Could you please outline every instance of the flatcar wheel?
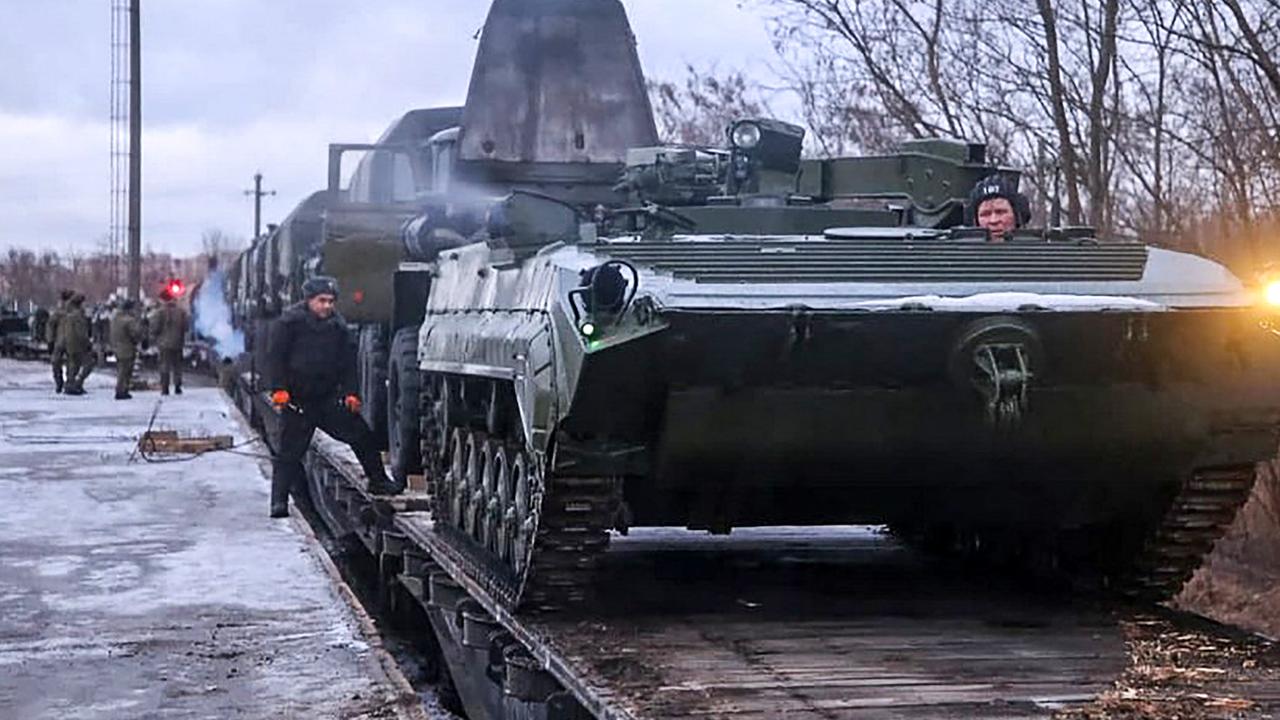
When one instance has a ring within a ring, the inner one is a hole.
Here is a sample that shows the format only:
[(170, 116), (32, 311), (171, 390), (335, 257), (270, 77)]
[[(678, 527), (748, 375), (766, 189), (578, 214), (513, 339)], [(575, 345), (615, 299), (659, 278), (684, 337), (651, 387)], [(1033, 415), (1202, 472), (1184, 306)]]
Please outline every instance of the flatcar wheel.
[(452, 433), (452, 438), (450, 446), (450, 468), (447, 474), (446, 491), (448, 514), (447, 523), (456, 528), (462, 528), (465, 506), (464, 496), (467, 455), (467, 432), (461, 429), (455, 429)]
[(484, 547), (491, 553), (498, 554), (498, 539), (501, 523), (501, 512), (499, 486), (499, 477), (506, 472), (506, 461), (504, 447), (500, 441), (490, 440), (483, 448), (484, 471), (483, 478), (483, 500), (480, 528), (480, 539)]

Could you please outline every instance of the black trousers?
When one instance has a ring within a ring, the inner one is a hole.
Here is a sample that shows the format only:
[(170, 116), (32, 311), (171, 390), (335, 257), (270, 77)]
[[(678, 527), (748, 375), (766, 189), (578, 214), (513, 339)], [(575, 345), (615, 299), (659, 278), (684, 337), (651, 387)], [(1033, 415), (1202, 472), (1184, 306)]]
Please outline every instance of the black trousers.
[(298, 408), (288, 407), (282, 412), (279, 438), (273, 462), (273, 471), (271, 504), (273, 508), (286, 504), (290, 493), (296, 494), (304, 481), (303, 459), (309, 447), (315, 429), (319, 428), (334, 438), (351, 446), (369, 481), (385, 484), (388, 479), (373, 432), (359, 415), (350, 412), (334, 398), (328, 401), (298, 403)]

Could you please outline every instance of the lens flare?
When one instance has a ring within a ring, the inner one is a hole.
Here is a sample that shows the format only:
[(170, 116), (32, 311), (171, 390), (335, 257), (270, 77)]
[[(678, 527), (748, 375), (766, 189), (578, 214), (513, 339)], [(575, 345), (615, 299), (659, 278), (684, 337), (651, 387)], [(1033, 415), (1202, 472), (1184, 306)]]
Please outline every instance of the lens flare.
[(1267, 304), (1274, 306), (1280, 306), (1280, 280), (1276, 280), (1268, 283), (1265, 287), (1264, 293)]

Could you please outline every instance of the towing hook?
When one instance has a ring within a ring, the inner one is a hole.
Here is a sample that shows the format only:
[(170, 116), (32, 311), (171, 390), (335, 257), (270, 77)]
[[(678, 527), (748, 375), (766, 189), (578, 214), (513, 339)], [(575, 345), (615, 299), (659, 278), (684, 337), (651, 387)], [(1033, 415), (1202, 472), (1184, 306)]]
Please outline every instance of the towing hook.
[(962, 330), (952, 348), (947, 370), (954, 386), (964, 392), (975, 393), (982, 404), (988, 423), (997, 430), (1008, 431), (1019, 426), (1028, 408), (1031, 385), (1043, 371), (1043, 347), (1036, 329), (1024, 319), (1010, 316), (991, 316), (974, 321)]

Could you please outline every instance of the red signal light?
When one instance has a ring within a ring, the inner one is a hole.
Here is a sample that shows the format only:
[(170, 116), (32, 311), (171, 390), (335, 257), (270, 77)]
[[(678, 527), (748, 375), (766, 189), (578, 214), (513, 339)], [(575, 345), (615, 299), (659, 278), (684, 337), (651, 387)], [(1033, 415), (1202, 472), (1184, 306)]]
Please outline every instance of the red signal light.
[(168, 282), (166, 290), (171, 297), (177, 298), (182, 296), (185, 291), (185, 285), (180, 279), (173, 279)]

